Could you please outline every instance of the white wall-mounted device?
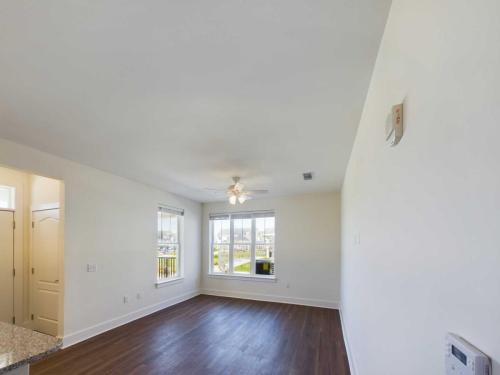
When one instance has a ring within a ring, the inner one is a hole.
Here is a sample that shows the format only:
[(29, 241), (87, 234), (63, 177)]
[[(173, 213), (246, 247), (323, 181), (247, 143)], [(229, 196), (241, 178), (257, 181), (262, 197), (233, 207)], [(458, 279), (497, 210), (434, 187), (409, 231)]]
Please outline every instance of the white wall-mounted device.
[(403, 135), (403, 104), (399, 104), (392, 107), (392, 111), (390, 121), (386, 125), (386, 141), (389, 142), (391, 147), (396, 146), (399, 142)]
[(479, 350), (457, 335), (449, 333), (446, 337), (446, 375), (491, 375), (491, 363), (489, 358)]

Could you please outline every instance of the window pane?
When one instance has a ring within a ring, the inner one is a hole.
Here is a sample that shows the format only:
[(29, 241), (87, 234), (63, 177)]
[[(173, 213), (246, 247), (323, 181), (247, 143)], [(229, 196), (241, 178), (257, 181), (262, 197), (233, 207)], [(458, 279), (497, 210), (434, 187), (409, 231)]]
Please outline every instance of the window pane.
[(274, 244), (256, 244), (256, 265), (255, 269), (257, 274), (264, 275), (274, 275)]
[(157, 238), (158, 242), (160, 242), (162, 238), (162, 213), (163, 212), (159, 211), (157, 213)]
[(234, 244), (233, 261), (234, 262), (233, 271), (236, 273), (244, 273), (248, 274), (251, 270), (251, 245)]
[(229, 245), (218, 244), (214, 244), (212, 253), (213, 255), (212, 264), (213, 272), (218, 273), (229, 273)]
[(275, 229), (275, 217), (265, 217), (263, 218), (256, 218), (256, 234), (255, 259), (256, 263), (255, 268), (256, 274), (261, 275), (274, 275), (274, 251)]
[(225, 243), (229, 243), (230, 241), (230, 220), (228, 219), (226, 220), (222, 220), (221, 223), (221, 242)]
[(219, 243), (221, 242), (222, 234), (221, 235), (222, 222), (218, 220), (214, 220), (212, 226), (213, 224), (213, 242), (215, 243)]
[(178, 252), (178, 244), (169, 244), (167, 245), (158, 247), (157, 268), (157, 279), (163, 279), (177, 276)]
[(14, 202), (15, 188), (6, 186), (0, 186), (0, 208), (9, 209), (14, 209), (15, 207)]
[(172, 214), (171, 216), (170, 214), (170, 226), (168, 235), (170, 236), (169, 242), (178, 242), (178, 223), (179, 217), (176, 215)]
[(252, 219), (234, 219), (234, 242), (237, 243), (246, 243), (251, 242), (251, 231)]
[(230, 221), (228, 220), (215, 220), (212, 222), (213, 228), (213, 237), (214, 235), (213, 242), (216, 243), (229, 243), (230, 241)]
[(256, 218), (256, 242), (259, 243), (259, 242), (274, 243), (275, 221), (275, 217), (265, 217), (261, 218)]
[(264, 242), (265, 226), (265, 218), (257, 218), (255, 219), (256, 231), (256, 242)]
[(178, 243), (178, 219), (177, 215), (165, 212), (162, 212), (161, 215), (161, 232), (162, 230), (161, 239), (162, 242), (171, 243)]
[(265, 225), (264, 238), (266, 243), (274, 243), (275, 229), (275, 218), (273, 217), (267, 217), (269, 218), (265, 218)]

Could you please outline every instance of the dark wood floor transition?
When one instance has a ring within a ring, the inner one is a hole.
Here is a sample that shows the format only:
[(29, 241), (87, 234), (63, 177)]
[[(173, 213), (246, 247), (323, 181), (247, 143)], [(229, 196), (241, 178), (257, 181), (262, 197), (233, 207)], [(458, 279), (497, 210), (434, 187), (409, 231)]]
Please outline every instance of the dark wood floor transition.
[(32, 365), (31, 374), (69, 375), (92, 374), (148, 375), (153, 374), (227, 374), (325, 374), (348, 375), (349, 371), (338, 311), (319, 308), (202, 295), (107, 332), (54, 354), (48, 358)]

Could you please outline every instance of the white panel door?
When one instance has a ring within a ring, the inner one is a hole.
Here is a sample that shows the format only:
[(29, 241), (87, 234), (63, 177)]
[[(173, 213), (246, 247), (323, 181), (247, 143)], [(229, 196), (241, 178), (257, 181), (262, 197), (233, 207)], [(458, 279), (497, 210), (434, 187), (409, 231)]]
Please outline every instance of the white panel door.
[(37, 331), (51, 335), (56, 336), (58, 331), (59, 276), (59, 232), (60, 228), (59, 221), (59, 209), (50, 209), (52, 210), (34, 211), (33, 214), (32, 242), (33, 258), (32, 270), (33, 282), (33, 328)]
[(14, 229), (13, 225), (14, 219), (14, 213), (11, 211), (0, 211), (0, 321), (12, 323), (14, 315), (14, 277), (13, 273), (14, 265)]

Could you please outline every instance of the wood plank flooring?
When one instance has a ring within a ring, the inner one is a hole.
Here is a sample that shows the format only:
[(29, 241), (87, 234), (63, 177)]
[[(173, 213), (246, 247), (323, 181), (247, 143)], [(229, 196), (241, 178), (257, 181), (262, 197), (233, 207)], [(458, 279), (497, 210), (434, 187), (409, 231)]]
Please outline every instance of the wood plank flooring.
[(178, 374), (200, 375), (223, 374), (251, 375), (258, 374), (323, 374), (350, 375), (338, 311), (329, 309), (201, 295), (181, 303), (107, 332), (54, 354), (44, 360), (31, 365), (31, 375), (125, 374), (129, 375)]

